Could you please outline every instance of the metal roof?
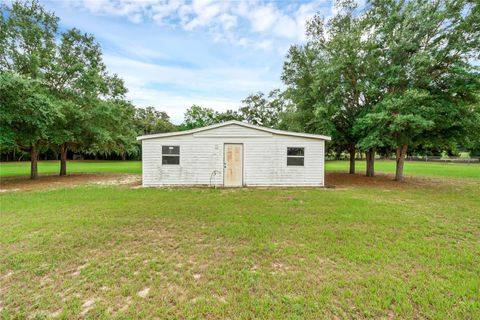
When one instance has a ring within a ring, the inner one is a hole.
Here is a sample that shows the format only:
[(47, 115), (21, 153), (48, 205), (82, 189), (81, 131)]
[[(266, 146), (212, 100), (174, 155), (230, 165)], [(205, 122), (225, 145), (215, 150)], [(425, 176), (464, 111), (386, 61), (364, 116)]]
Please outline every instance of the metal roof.
[(332, 137), (322, 135), (302, 133), (273, 129), (254, 125), (253, 125), (239, 121), (233, 120), (200, 128), (182, 131), (145, 135), (137, 137), (138, 141), (149, 139), (161, 138), (177, 136), (186, 135), (200, 132), (222, 127), (230, 125), (237, 125), (266, 132), (269, 132), (274, 134), (290, 136), (307, 138), (325, 140), (330, 141)]

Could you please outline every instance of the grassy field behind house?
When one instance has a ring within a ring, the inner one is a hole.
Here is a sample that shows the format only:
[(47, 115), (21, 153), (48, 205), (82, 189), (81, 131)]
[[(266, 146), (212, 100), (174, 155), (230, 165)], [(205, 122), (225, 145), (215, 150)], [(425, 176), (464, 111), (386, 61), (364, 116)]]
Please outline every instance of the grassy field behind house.
[[(476, 178), (480, 178), (480, 163), (463, 164), (449, 163), (417, 162), (407, 162), (405, 166), (405, 175), (410, 176), (453, 177)], [(67, 167), (69, 173), (82, 173), (86, 172), (97, 173), (124, 173), (141, 174), (141, 161), (69, 161)], [(0, 176), (29, 176), (30, 162), (2, 162), (0, 165)], [(59, 161), (40, 161), (38, 166), (40, 174), (58, 174), (59, 170)], [(344, 172), (348, 171), (348, 161), (326, 161), (326, 168), (327, 172), (340, 171)], [(377, 172), (390, 173), (395, 173), (395, 161), (376, 161), (375, 168)], [(357, 161), (356, 168), (359, 172), (365, 171), (365, 161)]]
[[(141, 161), (68, 161), (67, 168), (68, 173), (124, 173), (141, 174)], [(30, 174), (30, 162), (2, 162), (0, 165), (0, 176), (18, 176), (22, 175), (27, 176)], [(39, 161), (38, 166), (38, 170), (39, 174), (58, 174), (60, 169), (60, 165), (59, 161)]]
[[(406, 176), (416, 176), (439, 177), (464, 178), (480, 178), (480, 163), (450, 163), (411, 161), (406, 161), (404, 171)], [(382, 173), (395, 173), (395, 161), (387, 160), (377, 160), (375, 163), (375, 171)], [(348, 172), (348, 161), (326, 161), (326, 169), (328, 172), (337, 171)], [(364, 160), (356, 160), (356, 167), (357, 173), (365, 173), (365, 169), (366, 165)]]

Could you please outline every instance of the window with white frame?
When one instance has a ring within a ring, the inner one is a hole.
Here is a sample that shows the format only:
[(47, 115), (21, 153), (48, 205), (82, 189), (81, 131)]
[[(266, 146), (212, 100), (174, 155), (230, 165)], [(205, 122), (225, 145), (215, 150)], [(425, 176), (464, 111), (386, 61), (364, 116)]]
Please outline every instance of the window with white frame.
[(179, 165), (180, 161), (180, 147), (178, 146), (162, 146), (162, 165)]
[(304, 166), (305, 148), (303, 147), (288, 147), (287, 150), (287, 166)]

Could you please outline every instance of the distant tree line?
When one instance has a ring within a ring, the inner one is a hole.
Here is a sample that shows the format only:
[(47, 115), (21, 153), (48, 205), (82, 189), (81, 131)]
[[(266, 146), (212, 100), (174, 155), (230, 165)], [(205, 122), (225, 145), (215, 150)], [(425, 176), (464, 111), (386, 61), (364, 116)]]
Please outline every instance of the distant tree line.
[(214, 124), (232, 120), (244, 121), (256, 125), (270, 127), (279, 127), (283, 122), (282, 118), (291, 107), (288, 99), (285, 99), (284, 94), (279, 89), (275, 89), (266, 95), (261, 92), (250, 95), (242, 101), (242, 104), (238, 110), (227, 110), (223, 112), (216, 111), (210, 108), (196, 105), (191, 106), (186, 112), (184, 116), (184, 122), (178, 128), (183, 130), (196, 128)]

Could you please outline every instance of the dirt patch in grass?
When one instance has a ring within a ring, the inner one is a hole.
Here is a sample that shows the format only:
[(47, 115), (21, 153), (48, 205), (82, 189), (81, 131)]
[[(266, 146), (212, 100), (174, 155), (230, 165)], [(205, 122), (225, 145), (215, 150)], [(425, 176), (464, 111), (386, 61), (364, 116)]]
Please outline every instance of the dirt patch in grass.
[[(434, 187), (458, 184), (458, 181), (450, 179), (422, 177), (404, 177), (404, 180), (400, 182), (394, 181), (394, 174), (385, 174), (383, 173), (377, 174), (373, 177), (368, 177), (363, 174), (351, 174), (345, 173), (333, 172), (326, 174), (326, 186), (329, 187), (341, 188), (348, 187), (368, 187), (388, 189), (392, 189), (418, 187), (424, 188), (425, 187)], [(466, 182), (462, 180), (462, 185)]]
[(40, 175), (36, 180), (32, 180), (25, 176), (19, 177), (2, 177), (0, 181), (0, 192), (12, 191), (35, 190), (45, 190), (68, 187), (73, 187), (86, 184), (107, 185), (127, 185), (136, 186), (141, 184), (141, 175), (112, 173), (80, 173), (78, 174), (71, 174), (66, 176), (50, 175)]
[[(0, 192), (5, 192), (31, 190), (50, 190), (59, 188), (72, 187), (83, 185), (95, 185), (106, 186), (121, 185), (133, 187), (141, 187), (141, 175), (137, 174), (115, 173), (78, 173), (65, 176), (51, 175), (40, 175), (37, 180), (32, 180), (27, 176), (17, 177), (2, 177), (0, 180)], [(326, 187), (336, 188), (367, 187), (387, 189), (406, 189), (414, 187), (425, 188), (425, 187), (454, 186), (460, 185), (458, 179), (450, 178), (415, 177), (409, 176), (404, 178), (404, 181), (400, 182), (394, 181), (394, 174), (377, 173), (374, 177), (367, 177), (363, 174), (352, 174), (337, 172), (326, 173)], [(461, 185), (471, 185), (476, 184), (475, 180), (468, 180), (462, 179)], [(235, 193), (236, 189), (224, 189), (223, 193)], [(269, 189), (269, 187), (263, 187), (257, 189)]]
[(145, 298), (148, 294), (150, 292), (150, 288), (147, 287), (137, 293), (138, 296), (142, 298)]

